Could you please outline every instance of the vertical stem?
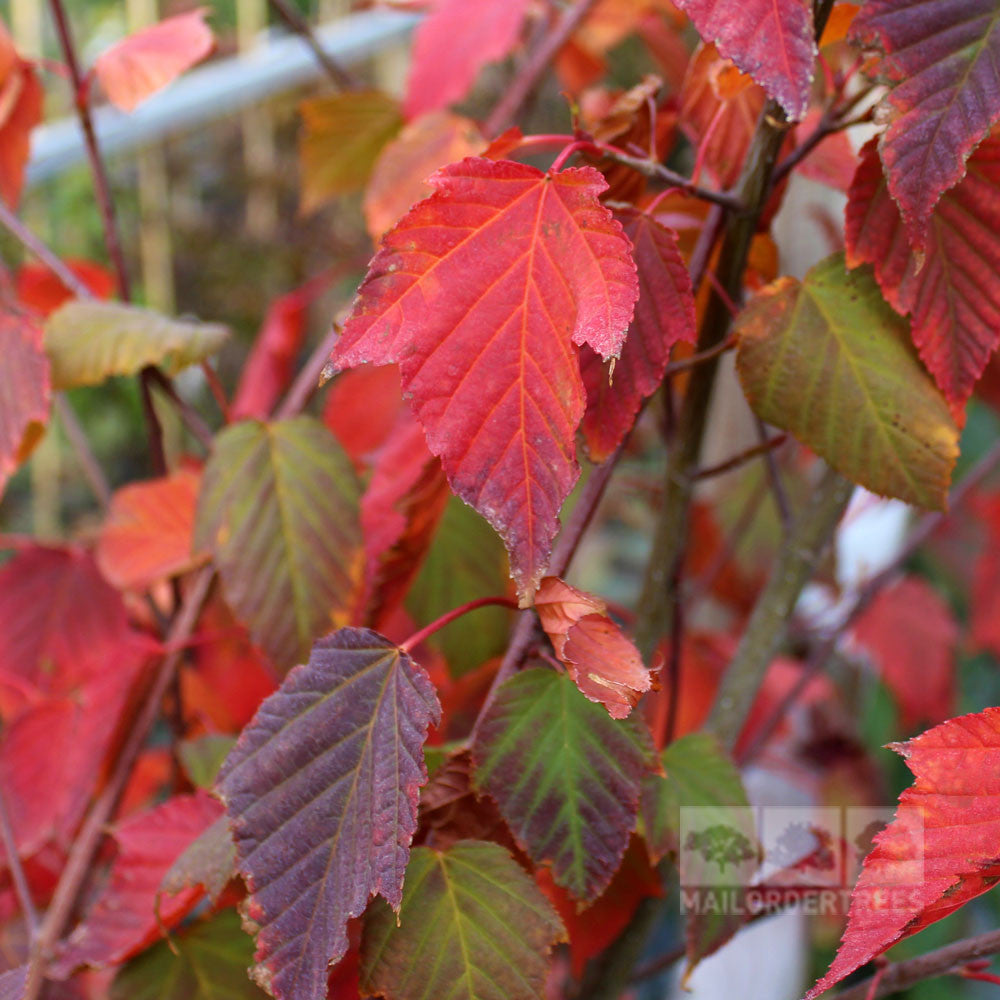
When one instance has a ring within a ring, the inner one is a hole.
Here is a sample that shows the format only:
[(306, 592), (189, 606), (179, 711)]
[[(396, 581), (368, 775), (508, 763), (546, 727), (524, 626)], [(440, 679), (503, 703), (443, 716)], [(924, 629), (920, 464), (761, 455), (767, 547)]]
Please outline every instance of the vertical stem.
[(75, 105), (84, 136), (86, 150), (92, 173), (96, 197), (103, 224), (104, 237), (109, 257), (115, 269), (120, 297), (125, 301), (131, 300), (131, 290), (107, 176), (100, 154), (89, 106), (89, 84), (83, 74), (77, 55), (68, 21), (62, 0), (49, 0), (62, 53), (69, 71)]
[[(89, 105), (89, 81), (83, 74), (76, 52), (69, 23), (62, 0), (49, 0), (62, 53), (69, 71), (75, 105), (84, 136), (107, 252), (115, 270), (120, 298), (125, 302), (131, 301), (131, 287), (106, 170), (100, 153)], [(165, 474), (167, 467), (162, 428), (153, 403), (150, 372), (147, 367), (140, 372), (140, 384), (143, 408), (148, 430), (151, 460), (156, 476)]]
[(827, 467), (781, 548), (764, 591), (760, 594), (736, 652), (722, 679), (706, 727), (718, 736), (723, 745), (731, 749), (735, 745), (766, 671), (784, 639), (794, 605), (826, 549), (853, 493), (854, 485), (833, 469)]
[[(648, 659), (661, 637), (672, 629), (673, 591), (678, 587), (688, 529), (689, 510), (693, 489), (693, 474), (697, 467), (719, 360), (718, 354), (692, 370), (680, 412), (675, 444), (668, 461), (662, 514), (659, 519), (639, 605), (637, 645)], [(747, 207), (746, 214), (730, 217), (716, 270), (721, 291), (713, 291), (700, 329), (696, 352), (710, 351), (724, 341), (732, 319), (725, 299), (734, 300), (739, 297), (751, 242), (771, 188), (771, 176), (788, 127), (784, 113), (774, 100), (767, 102), (745, 162), (736, 194)]]

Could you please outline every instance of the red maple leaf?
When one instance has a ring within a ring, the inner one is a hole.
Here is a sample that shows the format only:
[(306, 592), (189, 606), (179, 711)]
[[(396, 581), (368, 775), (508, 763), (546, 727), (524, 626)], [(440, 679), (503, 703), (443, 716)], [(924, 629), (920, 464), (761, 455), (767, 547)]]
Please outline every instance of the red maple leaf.
[(82, 964), (101, 966), (118, 963), (141, 950), (181, 920), (204, 895), (201, 887), (185, 888), (175, 895), (162, 897), (157, 910), (157, 898), (164, 876), (183, 851), (223, 813), (222, 805), (204, 792), (176, 796), (148, 811), (123, 821), (113, 833), (120, 850), (112, 868), (110, 880), (83, 922), (70, 937), (56, 967), (64, 974)]
[(339, 366), (399, 363), (402, 385), (426, 433), (429, 449), (441, 459), (452, 490), (487, 518), (505, 539), (522, 602), (528, 602), (543, 574), (558, 523), (558, 510), (579, 476), (574, 437), (584, 411), (584, 390), (574, 345), (588, 344), (604, 358), (620, 354), (639, 289), (627, 237), (597, 197), (607, 186), (595, 169), (583, 167), (550, 174), (515, 162), (470, 158), (442, 169), (430, 178), (436, 193), (413, 208), (387, 236), (372, 264), (332, 358)]
[(626, 718), (641, 696), (651, 685), (651, 677), (634, 645), (605, 613), (607, 609), (603, 600), (573, 587), (556, 577), (547, 577), (541, 583), (537, 592), (535, 606), (543, 627), (574, 683), (589, 700), (603, 704), (613, 718)]
[(0, 355), (3, 359), (4, 372), (0, 385), (0, 495), (9, 476), (25, 458), (40, 437), (48, 418), (51, 390), (49, 361), (43, 349), (41, 328), (31, 321), (13, 314), (1, 314), (0, 319)]
[(992, 277), (1000, 267), (1000, 136), (987, 138), (969, 159), (965, 178), (941, 198), (926, 229), (925, 254), (917, 255), (909, 245), (900, 212), (888, 189), (873, 139), (865, 147), (850, 191), (846, 217), (847, 262), (851, 267), (870, 262), (885, 297), (898, 312), (910, 314), (912, 336), (920, 356), (950, 402), (961, 409), (1000, 340), (1000, 290)]

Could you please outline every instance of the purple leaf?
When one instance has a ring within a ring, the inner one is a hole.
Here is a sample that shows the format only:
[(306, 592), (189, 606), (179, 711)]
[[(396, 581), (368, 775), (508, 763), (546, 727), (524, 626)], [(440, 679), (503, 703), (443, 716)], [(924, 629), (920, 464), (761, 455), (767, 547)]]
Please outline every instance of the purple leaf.
[(421, 751), (429, 724), (438, 722), (441, 710), (428, 676), (404, 651), (373, 631), (346, 627), (315, 643), (308, 663), (291, 671), (279, 690), (264, 702), (223, 765), (218, 786), (228, 811), (237, 848), (238, 866), (251, 891), (244, 913), (258, 928), (254, 980), (278, 1000), (322, 1000), (326, 997), (328, 964), (338, 961), (347, 949), (346, 921), (363, 913), (370, 897), (378, 892), (397, 910), (401, 901), (403, 876), (416, 823), (418, 789), (427, 779)]

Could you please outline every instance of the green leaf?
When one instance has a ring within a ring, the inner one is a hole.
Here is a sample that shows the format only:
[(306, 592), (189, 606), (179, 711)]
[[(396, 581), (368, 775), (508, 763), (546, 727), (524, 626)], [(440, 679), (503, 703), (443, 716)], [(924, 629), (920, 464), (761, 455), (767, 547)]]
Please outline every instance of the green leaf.
[(381, 901), (369, 908), (363, 929), (361, 990), (396, 1000), (543, 1000), (549, 949), (566, 937), (561, 921), (534, 882), (500, 845), (480, 841), (461, 841), (442, 853), (422, 846), (414, 849), (407, 869), (398, 924), (394, 913)]
[(365, 186), (380, 152), (402, 127), (403, 119), (398, 104), (393, 98), (379, 91), (351, 92), (314, 98), (302, 103), (300, 109), (303, 120), (303, 129), (300, 141), (300, 155), (302, 174), (302, 210), (308, 212), (337, 196), (361, 190)]
[[(674, 741), (661, 755), (665, 776), (649, 774), (642, 783), (642, 817), (645, 837), (651, 858), (655, 863), (668, 854), (676, 857), (680, 851), (681, 808), (695, 808), (709, 810), (718, 809), (721, 817), (732, 807), (747, 809), (749, 805), (739, 772), (729, 756), (715, 737), (710, 734), (695, 732)], [(752, 828), (748, 835), (754, 836)]]
[(197, 837), (177, 858), (162, 879), (157, 897), (156, 909), (159, 914), (161, 896), (173, 896), (190, 887), (202, 886), (212, 901), (217, 902), (230, 880), (236, 877), (236, 849), (226, 816), (222, 815)]
[[(706, 733), (691, 733), (673, 742), (661, 755), (665, 777), (650, 775), (643, 781), (641, 811), (647, 847), (655, 862), (669, 853), (675, 860), (684, 852), (681, 867), (682, 906), (686, 901), (685, 891), (694, 891), (697, 902), (686, 917), (685, 936), (689, 971), (703, 958), (717, 950), (739, 930), (747, 918), (742, 908), (730, 905), (738, 890), (746, 886), (759, 863), (759, 849), (753, 815), (737, 768), (716, 738)], [(692, 834), (705, 838), (720, 837), (714, 852), (690, 839)], [(725, 884), (719, 884), (723, 870), (726, 874)], [(720, 853), (720, 844), (729, 850)]]
[(178, 747), (180, 761), (188, 777), (195, 786), (209, 790), (213, 786), (220, 767), (236, 741), (235, 737), (222, 734), (206, 734), (199, 737), (181, 741)]
[(229, 333), (223, 325), (173, 319), (143, 308), (119, 303), (80, 301), (71, 301), (52, 314), (45, 324), (44, 346), (51, 363), (52, 385), (56, 390), (100, 383), (110, 376), (135, 374), (148, 365), (159, 365), (170, 375), (207, 358), (217, 351)]
[(306, 660), (313, 640), (335, 628), (351, 604), (361, 563), (361, 536), (358, 517), (360, 491), (352, 466), (331, 433), (316, 419), (302, 416), (269, 424), (251, 420), (231, 425), (219, 434), (203, 476), (195, 530), (195, 545), (212, 551), (229, 605), (249, 627), (253, 637), (281, 670)]
[(253, 940), (243, 932), (235, 910), (226, 910), (207, 921), (199, 924), (185, 934), (157, 944), (124, 966), (113, 981), (110, 991), (110, 1000), (262, 1000), (266, 996), (249, 978), (246, 970), (253, 960)]
[[(406, 608), (417, 623), (431, 622), (458, 605), (476, 598), (506, 594), (510, 581), (507, 557), (503, 542), (484, 519), (457, 497), (451, 497), (423, 565), (406, 598)], [(452, 677), (459, 677), (503, 652), (508, 641), (512, 614), (502, 607), (486, 607), (469, 616), (462, 617), (431, 637), (427, 642), (445, 656)]]
[(604, 707), (588, 700), (567, 675), (546, 669), (528, 669), (503, 684), (482, 723), (473, 753), (476, 766), (475, 785), (493, 797), (515, 838), (536, 864), (551, 863), (555, 880), (579, 899), (590, 900), (601, 894), (618, 868), (637, 820), (641, 779), (656, 763), (648, 727), (635, 715), (621, 721), (610, 718)]
[(887, 305), (868, 267), (847, 272), (842, 254), (835, 254), (814, 267), (801, 282), (785, 276), (759, 293), (737, 319), (734, 329), (738, 338), (737, 371), (752, 408), (764, 420), (796, 435), (842, 474), (874, 492), (933, 509), (945, 509), (952, 468), (958, 455), (958, 430), (945, 401), (917, 357), (910, 341), (907, 323)]

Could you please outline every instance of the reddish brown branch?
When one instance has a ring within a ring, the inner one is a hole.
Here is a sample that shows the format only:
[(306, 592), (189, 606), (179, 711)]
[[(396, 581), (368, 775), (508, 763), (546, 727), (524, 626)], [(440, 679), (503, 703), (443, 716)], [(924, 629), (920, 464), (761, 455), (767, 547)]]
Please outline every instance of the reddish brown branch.
[(698, 470), (693, 474), (693, 478), (700, 480), (714, 477), (731, 471), (758, 457), (768, 454), (787, 440), (787, 434), (780, 433), (744, 450), (721, 463)]
[(1000, 931), (995, 930), (977, 936), (959, 941), (911, 959), (887, 965), (877, 975), (855, 986), (831, 996), (831, 1000), (874, 1000), (906, 988), (919, 982), (958, 971), (966, 963), (971, 960), (1000, 953)]

